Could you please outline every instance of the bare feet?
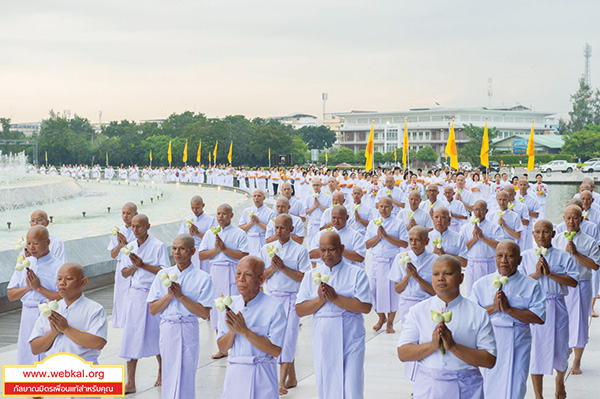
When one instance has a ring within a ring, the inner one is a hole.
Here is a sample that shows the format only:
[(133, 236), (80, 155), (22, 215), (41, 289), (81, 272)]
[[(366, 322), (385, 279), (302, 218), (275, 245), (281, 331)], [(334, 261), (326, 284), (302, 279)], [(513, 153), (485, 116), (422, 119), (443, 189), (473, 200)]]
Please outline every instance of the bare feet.
[(555, 399), (566, 399), (567, 395), (565, 387), (564, 382), (557, 381), (556, 386), (555, 395)]
[(136, 391), (136, 386), (133, 384), (127, 383), (125, 386), (125, 394), (135, 393)]
[(599, 315), (594, 311), (592, 311), (591, 316), (592, 317), (599, 317)]
[(382, 317), (380, 315), (380, 317), (377, 323), (373, 326), (373, 330), (376, 332), (380, 330), (386, 322), (387, 320), (386, 316)]
[(217, 351), (213, 356), (212, 354), (211, 359), (219, 359), (224, 358), (228, 356), (228, 353), (224, 353), (220, 351)]
[(293, 388), (297, 386), (297, 380), (295, 377), (294, 379), (288, 378), (284, 385), (285, 385), (285, 388)]
[(163, 385), (162, 384), (162, 377), (160, 373), (159, 374), (156, 380), (154, 385), (155, 387)]
[(289, 392), (288, 391), (282, 384), (279, 384), (279, 395), (285, 395)]
[(581, 371), (580, 365), (576, 365), (574, 363), (571, 371), (571, 375), (581, 375), (582, 373), (582, 369)]
[(389, 334), (394, 334), (395, 332), (395, 331), (393, 327), (393, 325), (388, 323), (386, 327), (386, 333)]

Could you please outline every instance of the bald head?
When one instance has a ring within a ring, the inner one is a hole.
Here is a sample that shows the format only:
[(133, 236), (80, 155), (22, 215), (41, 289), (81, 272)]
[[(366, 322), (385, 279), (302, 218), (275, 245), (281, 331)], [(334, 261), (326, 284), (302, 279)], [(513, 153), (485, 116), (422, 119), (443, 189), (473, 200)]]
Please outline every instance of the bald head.
[(131, 202), (127, 202), (123, 205), (123, 209), (127, 209), (134, 213), (137, 213), (137, 206), (135, 203)]
[(275, 225), (280, 222), (284, 224), (290, 231), (293, 226), (293, 221), (292, 217), (288, 214), (284, 213), (279, 215), (275, 218)]
[(505, 186), (504, 186), (503, 190), (509, 194), (514, 194), (515, 192), (515, 190), (513, 186), (511, 185), (507, 185)]
[(543, 220), (538, 220), (534, 225), (534, 230), (538, 228), (549, 229), (551, 232), (553, 229), (553, 223), (550, 221), (546, 219), (541, 219)]
[(341, 191), (336, 191), (332, 196), (332, 203), (339, 205), (343, 204), (345, 202), (345, 198), (344, 193), (340, 192)]
[(191, 198), (190, 202), (193, 204), (197, 203), (201, 204), (205, 203), (203, 201), (203, 198), (199, 195), (195, 195)]
[(256, 256), (251, 256), (249, 255), (244, 257), (239, 261), (238, 265), (238, 269), (242, 268), (246, 268), (251, 269), (255, 276), (263, 276), (265, 268), (265, 264), (263, 260)]
[(59, 270), (60, 275), (61, 271), (65, 272), (73, 276), (76, 276), (81, 282), (85, 276), (84, 268), (81, 264), (72, 262), (70, 263), (66, 263), (62, 266), (61, 266)]
[(462, 270), (460, 262), (457, 258), (451, 255), (445, 254), (440, 256), (434, 261), (434, 265), (436, 264), (445, 265), (449, 265), (455, 272), (459, 274), (462, 273)]
[(58, 292), (65, 301), (68, 306), (70, 305), (82, 295), (83, 288), (87, 283), (88, 279), (85, 277), (83, 265), (76, 263), (66, 263), (58, 269), (57, 278), (57, 284)]
[(33, 212), (32, 213), (30, 219), (30, 226), (32, 227), (37, 225), (47, 227), (49, 223), (49, 221), (48, 216), (46, 212), (42, 210), (37, 210)]
[(188, 234), (180, 234), (175, 237), (173, 241), (175, 242), (179, 242), (187, 249), (189, 249), (195, 246), (195, 241), (193, 237)]
[(29, 242), (31, 237), (31, 240), (36, 239), (42, 241), (50, 240), (49, 239), (49, 233), (46, 227), (39, 225), (35, 225), (28, 230), (27, 237), (27, 241)]
[(149, 220), (147, 216), (144, 214), (137, 214), (133, 219), (133, 223), (140, 223), (146, 225), (150, 224), (149, 223)]
[(581, 210), (583, 207), (583, 202), (580, 200), (582, 199), (574, 198), (570, 200), (568, 204), (570, 205), (579, 207)]
[(409, 238), (413, 236), (417, 236), (424, 240), (428, 239), (428, 229), (423, 226), (419, 225), (417, 225), (410, 229), (409, 234)]

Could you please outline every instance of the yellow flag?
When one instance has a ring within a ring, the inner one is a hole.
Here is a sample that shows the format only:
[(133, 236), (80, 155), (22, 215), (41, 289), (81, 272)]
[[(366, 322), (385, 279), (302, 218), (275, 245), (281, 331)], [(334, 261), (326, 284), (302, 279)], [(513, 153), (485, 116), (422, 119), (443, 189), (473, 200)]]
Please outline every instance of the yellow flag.
[(532, 121), (532, 126), (529, 140), (527, 149), (528, 161), (528, 167), (527, 172), (531, 171), (534, 167), (534, 127), (533, 118)]
[(109, 161), (108, 158), (108, 154), (106, 151), (106, 165), (108, 166)]
[(152, 155), (152, 151), (150, 151), (149, 156), (149, 160), (152, 161), (153, 160)]
[(200, 140), (198, 149), (197, 154), (197, 163), (199, 163), (200, 165), (201, 155), (201, 140)]
[(407, 117), (405, 117), (405, 127), (404, 131), (403, 148), (403, 165), (406, 170), (408, 167), (408, 148), (409, 144), (408, 140), (407, 121)]
[(484, 131), (482, 145), (480, 156), (481, 165), (486, 166), (484, 167), (489, 168), (489, 156), (488, 158), (489, 152), (488, 130), (487, 123), (487, 116), (486, 118)]
[(269, 161), (271, 157), (271, 151), (269, 146), (268, 155)]
[(228, 155), (228, 161), (231, 165), (232, 161), (232, 142), (231, 140), (230, 147)]
[(209, 166), (211, 162), (211, 154), (209, 151)]
[(213, 161), (216, 166), (217, 151), (218, 145), (218, 139), (215, 144), (213, 155)]
[(170, 139), (168, 150), (168, 161), (170, 165), (172, 161), (172, 152), (171, 141)]
[(183, 162), (186, 163), (187, 161), (187, 152), (188, 146), (188, 142), (186, 139), (186, 141), (183, 154)]
[(327, 164), (328, 162), (328, 154), (326, 151), (325, 156), (325, 160)]
[(394, 149), (394, 157), (396, 163), (397, 161), (397, 149)]
[(372, 124), (368, 141), (365, 153), (366, 160), (365, 169), (367, 171), (371, 170), (373, 168), (374, 148), (374, 122), (373, 120)]
[(455, 140), (454, 123), (454, 119), (453, 119), (445, 151), (447, 155), (449, 155), (451, 159), (450, 166), (458, 171), (458, 161), (456, 144)]
[(48, 160), (47, 151), (45, 151), (45, 160), (46, 166), (48, 164)]

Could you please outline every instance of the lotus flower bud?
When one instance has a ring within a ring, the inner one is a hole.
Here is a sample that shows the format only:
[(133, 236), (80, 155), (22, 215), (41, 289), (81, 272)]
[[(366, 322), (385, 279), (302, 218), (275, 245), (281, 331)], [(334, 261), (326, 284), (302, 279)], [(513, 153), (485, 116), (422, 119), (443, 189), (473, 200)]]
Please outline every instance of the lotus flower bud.
[(226, 307), (224, 303), (222, 301), (220, 302), (216, 302), (216, 309), (220, 312), (221, 312), (225, 311)]
[(25, 268), (29, 268), (30, 264), (30, 261), (28, 259), (24, 259), (22, 263), (22, 264)]
[(381, 218), (373, 220), (373, 222), (376, 226), (380, 227), (382, 225), (383, 221), (383, 220), (384, 219)]
[(52, 314), (52, 310), (46, 305), (40, 312), (43, 317), (48, 318)]
[(316, 198), (320, 195), (316, 193), (313, 193), (313, 197)]
[(434, 311), (431, 311), (431, 315), (432, 321), (436, 322), (437, 323), (443, 322), (444, 320), (443, 316), (439, 313)]
[(172, 285), (172, 284), (171, 280), (167, 278), (168, 279), (163, 280), (163, 285), (168, 288)]
[(414, 219), (414, 217), (415, 213), (413, 212), (408, 212), (407, 215), (409, 218), (410, 219)]
[(536, 248), (534, 251), (536, 255), (541, 256), (543, 256), (547, 255), (548, 249), (544, 247), (539, 247), (541, 248)]
[(450, 322), (452, 319), (452, 311), (445, 313), (442, 314), (444, 322)]
[(110, 229), (111, 233), (113, 236), (117, 236), (119, 232), (119, 227), (117, 226), (115, 226)]
[(497, 211), (498, 216), (501, 218), (505, 216), (506, 212), (507, 211)]
[(582, 214), (583, 218), (587, 219), (589, 215), (589, 211), (583, 211)]
[(522, 204), (524, 202), (525, 198), (526, 197), (519, 197), (519, 200)]
[(193, 218), (190, 218), (185, 220), (185, 224), (188, 229), (191, 228), (191, 227), (193, 223)]
[(477, 225), (475, 224), (480, 223), (480, 219), (473, 216), (472, 215), (470, 219), (469, 219), (471, 224), (473, 225)]
[(508, 206), (509, 209), (512, 210), (513, 210), (516, 204), (514, 203), (509, 203)]
[(354, 210), (356, 211), (360, 208), (360, 204), (354, 204)]
[(327, 283), (329, 280), (330, 276), (328, 275), (323, 274), (321, 277), (321, 281), (324, 283)]
[(21, 238), (17, 240), (17, 243), (15, 248), (15, 252), (19, 252), (26, 248), (27, 247), (27, 243), (23, 237), (21, 237)]
[(232, 297), (229, 295), (228, 295), (223, 298), (223, 304), (227, 306), (230, 306), (232, 303)]
[(160, 276), (159, 277), (160, 281), (166, 281), (164, 280), (168, 279), (168, 277), (166, 273), (162, 273), (158, 275)]
[(48, 306), (51, 310), (56, 311), (58, 310), (59, 306), (57, 301), (55, 300), (48, 302)]
[(387, 189), (389, 190), (386, 190), (386, 195), (390, 196), (391, 194), (391, 190)]
[(457, 189), (457, 193), (460, 194), (462, 190), (463, 189)]
[(16, 267), (15, 265), (15, 270), (18, 271), (22, 271), (26, 268), (25, 267), (22, 263), (17, 263)]
[(494, 288), (499, 289), (502, 287), (502, 283), (498, 280), (494, 281), (493, 284)]
[(501, 281), (502, 285), (506, 285), (508, 282), (508, 278), (507, 276), (502, 276), (500, 279), (500, 283)]
[(315, 277), (314, 279), (313, 277), (313, 281), (315, 285), (320, 285), (321, 283), (321, 279), (319, 277)]
[(432, 203), (426, 205), (431, 209), (434, 209), (435, 208), (435, 204), (430, 204)]
[(175, 272), (174, 274), (169, 275), (170, 280), (173, 282), (179, 281), (178, 280), (178, 276)]

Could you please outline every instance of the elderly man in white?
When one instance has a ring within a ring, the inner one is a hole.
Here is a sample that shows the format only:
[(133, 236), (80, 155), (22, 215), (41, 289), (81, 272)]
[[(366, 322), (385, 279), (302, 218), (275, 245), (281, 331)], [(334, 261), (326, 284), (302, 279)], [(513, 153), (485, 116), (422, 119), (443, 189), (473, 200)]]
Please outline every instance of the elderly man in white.
[(418, 362), (413, 391), (413, 399), (435, 399), (442, 398), (465, 399), (483, 399), (483, 381), (479, 368), (492, 368), (496, 361), (496, 344), (491, 323), (487, 312), (476, 304), (460, 295), (460, 285), (463, 279), (460, 262), (451, 255), (442, 255), (435, 261), (432, 271), (432, 286), (436, 295), (413, 306), (406, 317), (398, 344), (398, 356), (401, 361)]
[(397, 218), (401, 220), (405, 225), (407, 230), (409, 230), (418, 225), (426, 227), (430, 232), (433, 228), (433, 222), (429, 213), (420, 207), (421, 201), (421, 196), (417, 191), (413, 191), (408, 196), (408, 205), (400, 210), (397, 215)]
[(239, 227), (247, 233), (247, 237), (249, 254), (254, 256), (258, 256), (262, 247), (266, 244), (266, 230), (268, 222), (274, 217), (276, 216), (272, 209), (264, 205), (265, 193), (261, 190), (255, 190), (253, 196), (254, 206), (245, 209), (242, 214), (238, 223)]
[(492, 369), (483, 371), (485, 397), (493, 399), (523, 399), (526, 393), (531, 347), (531, 334), (530, 325), (543, 324), (545, 320), (546, 306), (546, 297), (540, 285), (533, 279), (518, 272), (517, 269), (521, 261), (520, 248), (518, 244), (510, 240), (504, 240), (497, 246), (495, 258), (497, 266), (497, 272), (483, 277), (474, 284), (469, 298), (487, 311), (490, 316), (496, 338), (498, 352), (496, 365)]
[[(195, 242), (196, 254), (204, 236), (210, 228), (218, 226), (216, 220), (212, 215), (208, 215), (204, 210), (205, 205), (201, 196), (195, 194), (190, 201), (190, 206), (192, 213), (187, 216), (181, 223), (178, 234), (188, 234), (193, 237)], [(208, 273), (210, 272), (210, 266), (208, 261), (200, 261), (199, 256), (192, 256), (192, 264), (196, 267)]]

